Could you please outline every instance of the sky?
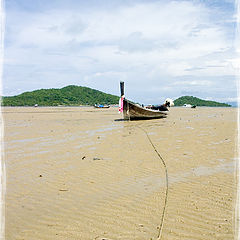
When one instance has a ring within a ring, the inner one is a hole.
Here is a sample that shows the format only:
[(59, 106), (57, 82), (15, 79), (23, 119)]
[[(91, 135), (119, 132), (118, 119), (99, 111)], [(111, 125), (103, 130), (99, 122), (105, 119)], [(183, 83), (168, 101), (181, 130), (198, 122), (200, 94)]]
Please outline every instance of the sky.
[(236, 52), (236, 24), (237, 16), (235, 0), (168, 0), (59, 0), (3, 0), (5, 19), (3, 71), (2, 78), (2, 96), (11, 96), (38, 89), (59, 88), (69, 85), (85, 86), (115, 95), (120, 95), (119, 82), (125, 81), (125, 95), (128, 99), (145, 104), (154, 104), (161, 103), (168, 97), (174, 99), (186, 95), (198, 97), (203, 99), (224, 102), (237, 101), (236, 63), (238, 59)]

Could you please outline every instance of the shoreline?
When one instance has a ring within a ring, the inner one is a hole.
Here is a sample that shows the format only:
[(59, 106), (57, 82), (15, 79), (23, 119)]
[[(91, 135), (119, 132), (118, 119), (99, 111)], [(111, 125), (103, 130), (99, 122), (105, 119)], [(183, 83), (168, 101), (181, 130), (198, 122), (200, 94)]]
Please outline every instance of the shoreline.
[(167, 118), (142, 121), (115, 121), (122, 118), (116, 108), (105, 109), (66, 107), (48, 107), (48, 112), (44, 111), (44, 107), (28, 107), (4, 109), (3, 116), (5, 128), (4, 140), (5, 144), (4, 155), (7, 177), (6, 206), (6, 239), (99, 239), (132, 239), (147, 240), (157, 238), (165, 201), (166, 185), (164, 168), (162, 163), (148, 140), (147, 133), (155, 147), (165, 161), (168, 173), (169, 189), (161, 237), (168, 240), (181, 239), (234, 239), (235, 230), (235, 210), (237, 185), (235, 164), (236, 160), (237, 113), (236, 108), (222, 107), (189, 109), (181, 107), (171, 108)]

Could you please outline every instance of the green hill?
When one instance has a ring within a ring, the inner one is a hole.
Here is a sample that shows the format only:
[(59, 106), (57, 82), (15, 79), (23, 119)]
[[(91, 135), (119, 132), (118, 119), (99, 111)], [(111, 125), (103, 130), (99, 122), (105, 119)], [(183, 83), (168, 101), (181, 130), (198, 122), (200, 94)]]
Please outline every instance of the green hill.
[(37, 90), (29, 92), (25, 92), (19, 95), (2, 97), (2, 106), (34, 106), (36, 103), (40, 106), (51, 106), (66, 105), (71, 106), (83, 105), (106, 104), (117, 104), (119, 100), (119, 97), (114, 95), (104, 93), (100, 91), (86, 87), (85, 87), (71, 85), (58, 89), (53, 88), (51, 89), (45, 89)]
[(175, 100), (174, 101), (174, 105), (177, 106), (183, 106), (185, 104), (189, 104), (199, 106), (217, 107), (231, 107), (231, 105), (225, 103), (221, 103), (213, 101), (203, 100), (196, 97), (190, 96), (184, 96), (179, 98)]

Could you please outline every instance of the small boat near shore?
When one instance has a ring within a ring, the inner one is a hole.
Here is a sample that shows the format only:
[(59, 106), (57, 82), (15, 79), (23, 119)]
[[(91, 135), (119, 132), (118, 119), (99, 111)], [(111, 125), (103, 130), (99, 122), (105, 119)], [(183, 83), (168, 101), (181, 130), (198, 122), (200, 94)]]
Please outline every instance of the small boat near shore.
[(110, 108), (110, 105), (106, 105), (98, 104), (100, 105), (95, 104), (94, 107), (97, 108)]
[(168, 113), (168, 109), (167, 107), (173, 106), (173, 101), (170, 99), (166, 99), (165, 103), (162, 105), (156, 107), (156, 106), (151, 108), (147, 108), (142, 105), (136, 104), (126, 99), (124, 95), (124, 82), (120, 82), (121, 97), (119, 101), (119, 112), (123, 112), (123, 118), (126, 120), (134, 120), (147, 119), (162, 118), (166, 118)]
[(183, 107), (190, 108), (196, 108), (196, 105), (186, 104), (184, 104)]

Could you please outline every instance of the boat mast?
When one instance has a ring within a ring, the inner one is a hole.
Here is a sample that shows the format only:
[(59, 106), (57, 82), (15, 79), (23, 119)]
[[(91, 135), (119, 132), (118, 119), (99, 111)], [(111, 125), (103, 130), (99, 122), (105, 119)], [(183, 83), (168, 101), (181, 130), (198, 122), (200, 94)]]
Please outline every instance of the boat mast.
[(121, 80), (120, 85), (121, 97), (124, 95), (124, 82), (122, 81)]

